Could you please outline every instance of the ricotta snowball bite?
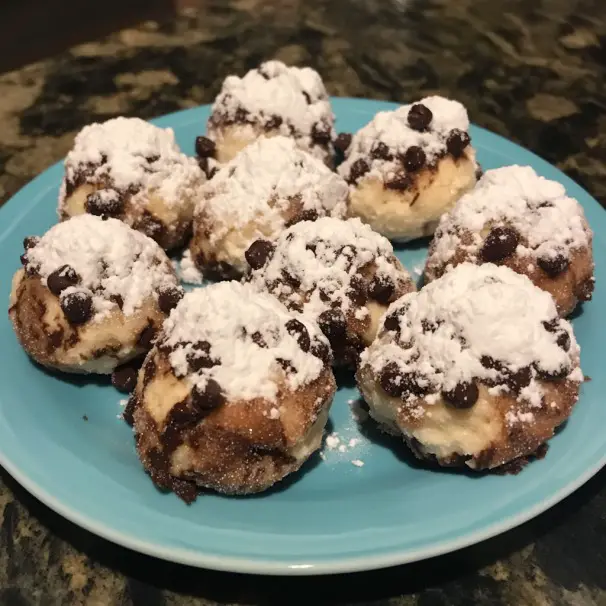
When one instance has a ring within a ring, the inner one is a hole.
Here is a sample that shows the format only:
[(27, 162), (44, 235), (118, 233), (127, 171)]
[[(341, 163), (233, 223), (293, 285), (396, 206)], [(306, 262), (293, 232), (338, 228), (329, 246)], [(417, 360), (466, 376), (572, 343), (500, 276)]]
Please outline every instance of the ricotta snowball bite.
[(376, 231), (390, 239), (406, 241), (432, 234), (441, 215), (447, 210), (465, 193), (475, 185), (478, 168), (468, 132), (469, 124), (467, 113), (463, 105), (455, 101), (432, 95), (412, 105), (404, 105), (394, 111), (380, 112), (349, 141), (340, 136), (339, 147), (345, 154), (345, 160), (337, 170), (351, 185), (351, 215), (359, 217)]
[(425, 281), (434, 280), (462, 262), (483, 263), (488, 262), (503, 265), (529, 277), (533, 283), (553, 296), (561, 316), (565, 316), (572, 312), (578, 302), (591, 299), (594, 285), (592, 247), (592, 233), (585, 219), (582, 207), (576, 200), (568, 197), (562, 184), (538, 176), (529, 166), (510, 166), (487, 171), (473, 191), (463, 197), (450, 212), (442, 217), (430, 248), (425, 270)]
[(250, 71), (243, 78), (233, 75), (226, 78), (212, 108), (212, 112), (207, 127), (207, 136), (216, 143), (215, 158), (222, 163), (230, 161), (245, 147), (262, 135), (269, 136), (281, 135), (292, 137), (298, 146), (327, 164), (332, 165), (334, 150), (332, 142), (335, 138), (334, 119), (328, 96), (320, 75), (311, 68), (289, 67), (279, 61), (269, 61)]
[(68, 154), (65, 161), (65, 173), (59, 197), (59, 215), (61, 220), (85, 213), (105, 217), (113, 217), (121, 220), (155, 240), (166, 250), (182, 245), (190, 234), (192, 217), (199, 187), (207, 178), (195, 160), (181, 153), (176, 143), (172, 129), (162, 129), (137, 118), (118, 117), (103, 123), (95, 123), (85, 127), (76, 137), (73, 149)]
[(346, 214), (349, 194), (347, 184), (321, 162), (297, 147), (292, 139), (284, 137), (259, 138), (219, 171), (202, 189), (202, 199), (195, 212), (192, 239), (190, 245), (191, 255), (198, 268), (208, 277), (227, 279), (239, 278), (248, 268), (244, 255), (251, 243), (260, 238), (273, 239), (285, 228), (299, 221), (316, 219), (325, 216), (342, 217)]
[(444, 466), (465, 466), (478, 470), (495, 468), (516, 460), (510, 467), (517, 470), (552, 437), (555, 429), (566, 420), (577, 400), (583, 375), (579, 366), (579, 349), (569, 323), (559, 318), (552, 296), (533, 285), (529, 279), (504, 267), (463, 263), (416, 294), (405, 295), (390, 307), (376, 340), (363, 354), (357, 377), (359, 387), (369, 406), (371, 415), (388, 431), (402, 435), (418, 458), (433, 460)]
[(245, 254), (252, 271), (249, 279), (259, 290), (267, 290), (293, 311), (303, 312), (311, 321), (317, 322), (331, 343), (336, 364), (356, 366), (360, 352), (374, 340), (380, 319), (390, 303), (416, 288), (410, 276), (395, 256), (390, 242), (356, 219), (345, 221), (324, 217), (314, 222), (301, 222), (282, 232), (274, 243), (264, 240), (255, 241)]
[(268, 294), (255, 292), (250, 285), (224, 281), (186, 294), (166, 321), (153, 350), (149, 353), (141, 370), (131, 406), (138, 452), (145, 468), (158, 487), (172, 490), (188, 502), (194, 499), (198, 488), (208, 488), (228, 494), (244, 494), (262, 491), (299, 468), (320, 445), (329, 409), (336, 387), (330, 364), (330, 351), (326, 339), (314, 324), (287, 311), (284, 306)]
[(19, 341), (27, 353), (42, 365), (62, 371), (78, 373), (111, 373), (116, 366), (148, 351), (157, 330), (183, 293), (168, 257), (154, 241), (117, 220), (101, 218), (86, 214), (55, 225), (42, 238), (30, 237), (24, 240), (25, 253), (20, 257), (24, 267), (15, 273), (11, 292), (9, 314)]

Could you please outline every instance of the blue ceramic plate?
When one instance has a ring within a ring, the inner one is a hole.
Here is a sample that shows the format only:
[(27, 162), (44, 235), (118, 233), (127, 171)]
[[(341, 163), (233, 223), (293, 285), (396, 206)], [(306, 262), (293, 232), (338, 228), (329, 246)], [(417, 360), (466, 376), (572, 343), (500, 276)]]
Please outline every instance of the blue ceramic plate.
[[(326, 449), (324, 460), (316, 455), (301, 472), (267, 494), (238, 499), (208, 495), (188, 507), (172, 494), (160, 494), (143, 471), (136, 456), (131, 430), (119, 419), (121, 394), (98, 381), (53, 376), (33, 365), (18, 344), (5, 312), (0, 322), (0, 463), (36, 497), (73, 522), (116, 543), (165, 559), (208, 568), (255, 573), (312, 574), (364, 570), (408, 562), (451, 551), (495, 535), (524, 522), (558, 502), (593, 476), (606, 463), (606, 408), (603, 401), (606, 377), (601, 368), (606, 329), (599, 312), (606, 307), (606, 215), (595, 200), (557, 169), (526, 150), (480, 128), (472, 127), (473, 141), (484, 169), (515, 163), (532, 165), (538, 173), (561, 182), (581, 203), (596, 234), (594, 242), (597, 284), (594, 298), (573, 321), (581, 347), (583, 371), (594, 379), (583, 386), (581, 399), (566, 427), (552, 440), (547, 457), (528, 466), (519, 476), (477, 476), (424, 469), (410, 461), (397, 440), (386, 440), (371, 429), (357, 429), (348, 403), (359, 396), (353, 387), (340, 387), (331, 412), (332, 427), (347, 446), (347, 453)], [(18, 268), (23, 236), (44, 233), (56, 220), (56, 203), (63, 166), (56, 164), (31, 182), (0, 209), (0, 300), (8, 304), (12, 273)], [(396, 108), (392, 103), (336, 98), (334, 104), (339, 130), (356, 131), (378, 111)], [(158, 119), (157, 125), (172, 127), (183, 150), (193, 154), (193, 137), (202, 131), (210, 109), (202, 106)], [(421, 266), (427, 250), (418, 245), (400, 249), (398, 255), (409, 269)], [(359, 440), (353, 448), (348, 445), (350, 438)], [(364, 461), (358, 468), (352, 460)]]

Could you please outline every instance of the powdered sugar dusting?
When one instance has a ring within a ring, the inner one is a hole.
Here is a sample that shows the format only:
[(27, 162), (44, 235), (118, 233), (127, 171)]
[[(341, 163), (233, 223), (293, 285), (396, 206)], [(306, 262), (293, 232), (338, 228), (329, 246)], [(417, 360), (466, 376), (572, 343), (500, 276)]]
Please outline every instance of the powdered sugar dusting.
[[(394, 284), (411, 283), (409, 274), (395, 260), (391, 243), (357, 218), (344, 221), (332, 218), (323, 218), (316, 221), (298, 223), (281, 233), (277, 239), (275, 251), (271, 259), (263, 268), (252, 272), (251, 280), (260, 290), (269, 289), (273, 292), (272, 285), (277, 285), (280, 299), (288, 305), (302, 306), (304, 313), (316, 318), (324, 310), (338, 306), (346, 313), (354, 304), (349, 296), (354, 278), (358, 277), (362, 268), (374, 263), (376, 277), (390, 280)], [(363, 319), (368, 315), (368, 308), (362, 304), (356, 311), (356, 318)], [(290, 276), (300, 285), (295, 288), (284, 282), (284, 275)]]
[(226, 78), (212, 109), (212, 114), (209, 124), (209, 135), (213, 137), (213, 128), (222, 121), (252, 123), (267, 126), (286, 136), (294, 136), (305, 149), (314, 152), (314, 147), (311, 135), (315, 124), (319, 123), (327, 127), (330, 139), (334, 138), (334, 118), (326, 90), (318, 73), (309, 67), (289, 67), (278, 61), (268, 61), (256, 69), (251, 70), (242, 78), (233, 75)]
[[(202, 213), (213, 221), (213, 229), (210, 238), (211, 244), (223, 237), (228, 230), (236, 230), (245, 228), (251, 242), (258, 238), (277, 234), (285, 225), (284, 213), (294, 205), (300, 205), (302, 211), (315, 211), (319, 217), (329, 215), (342, 218), (347, 210), (348, 190), (347, 184), (321, 162), (298, 148), (291, 139), (284, 137), (261, 137), (246, 148), (216, 174), (202, 189), (205, 200), (196, 210), (198, 215)], [(253, 224), (257, 227), (251, 230)]]
[[(185, 198), (195, 194), (195, 189), (204, 179), (203, 173), (195, 160), (181, 153), (176, 143), (173, 130), (160, 128), (137, 118), (118, 117), (103, 123), (94, 123), (83, 128), (76, 137), (73, 149), (68, 154), (65, 161), (65, 179), (74, 182), (84, 173), (86, 182), (96, 184), (103, 183), (109, 189), (134, 192), (131, 199), (134, 204), (145, 203), (150, 192), (154, 192), (169, 206), (178, 205)], [(60, 205), (65, 202), (65, 186), (60, 195)]]
[[(590, 245), (591, 234), (584, 217), (583, 209), (577, 201), (567, 196), (564, 188), (561, 184), (537, 175), (531, 167), (517, 165), (486, 171), (473, 191), (463, 196), (449, 213), (443, 215), (432, 247), (429, 264), (446, 264), (451, 260), (459, 247), (463, 246), (471, 261), (476, 261), (483, 239), (479, 234), (485, 227), (508, 226), (514, 228), (522, 237), (516, 253), (528, 256), (529, 260), (562, 255), (569, 257), (570, 252)], [(463, 244), (462, 236), (465, 231), (474, 234), (473, 241)]]
[[(228, 399), (250, 400), (256, 398), (265, 398), (270, 401), (276, 401), (281, 382), (293, 390), (308, 384), (318, 378), (325, 364), (310, 352), (304, 352), (293, 335), (286, 328), (286, 323), (294, 317), (272, 296), (254, 291), (249, 285), (232, 282), (222, 282), (187, 293), (165, 322), (159, 344), (170, 349), (170, 363), (178, 376), (185, 376), (193, 384), (203, 389), (211, 378), (222, 387)], [(192, 370), (189, 360), (204, 355), (217, 362), (215, 366)], [(316, 339), (327, 345), (326, 339), (315, 325), (300, 318), (312, 341)], [(285, 372), (279, 360), (286, 361), (290, 371)], [(200, 343), (206, 343), (206, 350), (200, 348)]]
[(199, 285), (203, 283), (204, 278), (203, 274), (193, 261), (190, 249), (185, 251), (181, 260), (178, 264), (178, 273), (181, 280), (186, 284)]
[(161, 248), (150, 238), (115, 219), (103, 219), (85, 213), (53, 226), (39, 241), (35, 246), (27, 251), (28, 266), (34, 267), (45, 285), (50, 274), (68, 264), (79, 276), (79, 284), (64, 290), (62, 294), (77, 292), (91, 295), (96, 319), (117, 308), (116, 297), (122, 300), (122, 312), (126, 315), (132, 315), (148, 297), (158, 297), (158, 291), (164, 287), (177, 285), (177, 280), (170, 262)]
[(422, 132), (412, 129), (408, 122), (408, 113), (413, 104), (404, 105), (393, 111), (380, 112), (376, 114), (372, 121), (355, 134), (348, 150), (346, 160), (339, 166), (339, 173), (345, 176), (349, 175), (353, 163), (362, 158), (369, 163), (371, 169), (370, 173), (379, 177), (395, 171), (398, 163), (394, 160), (388, 160), (378, 157), (371, 157), (371, 152), (377, 144), (384, 143), (395, 155), (402, 154), (412, 146), (419, 146), (425, 152), (428, 163), (432, 163), (446, 152), (446, 140), (451, 130), (456, 129), (466, 132), (470, 126), (466, 109), (461, 103), (438, 96), (430, 96), (418, 101), (431, 110), (433, 117), (429, 130)]
[[(463, 263), (441, 278), (429, 284), (418, 293), (406, 295), (389, 308), (388, 315), (401, 309), (399, 332), (383, 331), (373, 345), (361, 356), (363, 365), (370, 365), (377, 374), (389, 363), (395, 363), (403, 376), (415, 376), (429, 395), (427, 402), (432, 402), (431, 395), (453, 389), (459, 384), (469, 383), (476, 379), (499, 383), (503, 377), (493, 364), (483, 363), (483, 359), (492, 359), (513, 373), (527, 368), (530, 378), (528, 386), (520, 391), (519, 398), (532, 406), (542, 406), (542, 391), (537, 371), (555, 373), (568, 368), (568, 380), (577, 381), (579, 375), (576, 371), (579, 350), (569, 323), (558, 319), (555, 304), (550, 295), (534, 286), (527, 277), (515, 273), (508, 268), (487, 264), (479, 266)], [(558, 346), (554, 332), (547, 329), (544, 323), (557, 323), (557, 330), (568, 333), (571, 343), (568, 352)], [(410, 402), (416, 399), (409, 394)], [(503, 391), (509, 390), (504, 383)]]

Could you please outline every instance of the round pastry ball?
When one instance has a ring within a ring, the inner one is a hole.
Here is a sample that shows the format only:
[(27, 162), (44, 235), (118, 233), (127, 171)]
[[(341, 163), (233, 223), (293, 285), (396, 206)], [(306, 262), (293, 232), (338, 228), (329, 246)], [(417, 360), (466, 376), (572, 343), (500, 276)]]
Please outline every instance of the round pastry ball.
[(553, 299), (522, 276), (505, 267), (464, 263), (416, 293), (405, 295), (390, 307), (376, 340), (363, 354), (357, 376), (358, 384), (374, 418), (387, 431), (402, 435), (417, 457), (434, 461), (445, 466), (465, 466), (476, 470), (496, 468), (512, 462), (510, 469), (519, 470), (529, 457), (541, 452), (556, 428), (567, 419), (578, 397), (583, 375), (579, 366), (579, 349), (569, 323), (559, 318)]
[(242, 78), (232, 75), (224, 80), (221, 91), (215, 100), (207, 127), (207, 135), (216, 145), (214, 156), (221, 164), (230, 161), (245, 147), (262, 135), (270, 137), (277, 135), (292, 137), (299, 147), (329, 165), (333, 163), (334, 118), (326, 90), (319, 74), (311, 68), (289, 67), (279, 61), (269, 61), (250, 71)]
[(85, 213), (56, 225), (40, 238), (30, 237), (24, 240), (25, 253), (20, 257), (24, 268), (17, 271), (13, 279), (9, 313), (16, 334), (25, 351), (37, 362), (50, 368), (73, 373), (111, 373), (116, 366), (148, 351), (158, 328), (183, 294), (170, 261), (156, 242), (115, 219), (105, 220)]
[(465, 193), (475, 185), (479, 169), (468, 132), (469, 124), (466, 110), (460, 103), (433, 95), (411, 105), (402, 106), (394, 111), (378, 113), (369, 124), (356, 133), (348, 146), (340, 145), (345, 150), (345, 160), (337, 170), (351, 184), (351, 214), (360, 218), (378, 232), (390, 239), (405, 241), (432, 234), (441, 215), (447, 210)]
[(560, 315), (565, 316), (572, 312), (578, 301), (591, 300), (594, 284), (592, 246), (592, 233), (585, 219), (582, 207), (576, 200), (568, 197), (562, 184), (538, 176), (529, 166), (510, 166), (486, 172), (474, 190), (462, 198), (449, 213), (443, 216), (431, 244), (425, 270), (426, 283), (436, 279), (460, 263), (469, 262), (480, 264), (488, 262), (506, 266), (517, 272), (528, 276), (533, 283), (553, 296)]
[(187, 501), (194, 500), (198, 488), (207, 488), (230, 494), (245, 494), (263, 491), (300, 467), (320, 445), (329, 409), (336, 387), (330, 364), (330, 351), (326, 339), (314, 324), (287, 311), (285, 307), (268, 294), (255, 292), (251, 286), (233, 282), (223, 282), (199, 289), (185, 295), (166, 321), (153, 350), (149, 353), (141, 370), (132, 404), (137, 450), (145, 468), (158, 488), (172, 490)]
[(65, 161), (65, 173), (59, 198), (59, 215), (62, 220), (85, 213), (103, 217), (117, 218), (155, 240), (166, 250), (182, 245), (190, 234), (192, 217), (199, 187), (207, 178), (195, 160), (181, 153), (176, 143), (172, 129), (162, 129), (137, 118), (119, 117), (100, 124), (95, 123), (85, 127), (76, 137), (73, 149), (68, 154)]
[(343, 217), (347, 213), (348, 185), (321, 162), (297, 147), (291, 138), (281, 137), (259, 138), (219, 171), (202, 189), (202, 199), (196, 208), (194, 219), (193, 236), (190, 244), (191, 256), (198, 268), (208, 276), (221, 279), (239, 278), (248, 268), (244, 254), (254, 240), (261, 238), (272, 240), (284, 229), (300, 221), (311, 220), (326, 216)]
[(274, 243), (264, 240), (255, 241), (248, 250), (246, 257), (251, 268), (250, 281), (260, 290), (266, 290), (275, 296), (291, 310), (301, 312), (313, 322), (317, 322), (331, 343), (336, 365), (356, 366), (360, 352), (374, 340), (380, 319), (390, 304), (404, 294), (415, 290), (415, 286), (410, 276), (395, 256), (388, 240), (373, 231), (358, 219), (344, 220), (323, 218), (313, 222), (301, 222), (282, 232)]

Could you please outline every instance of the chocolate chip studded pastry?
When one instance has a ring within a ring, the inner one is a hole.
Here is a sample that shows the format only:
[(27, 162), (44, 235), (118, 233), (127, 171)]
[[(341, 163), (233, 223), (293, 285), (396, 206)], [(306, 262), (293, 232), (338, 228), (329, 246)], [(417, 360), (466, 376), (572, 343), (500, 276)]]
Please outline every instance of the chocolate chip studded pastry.
[(552, 295), (562, 317), (571, 313), (578, 302), (591, 299), (594, 284), (592, 248), (592, 234), (579, 203), (566, 195), (564, 187), (560, 184), (537, 175), (531, 167), (510, 166), (486, 172), (474, 190), (462, 198), (449, 213), (443, 216), (431, 245), (425, 271), (425, 281), (431, 281), (463, 262), (484, 263), (488, 262), (506, 266), (529, 277), (534, 284)]
[(195, 161), (181, 153), (176, 143), (172, 129), (159, 128), (136, 118), (119, 117), (101, 124), (97, 123), (87, 126), (77, 135), (74, 146), (65, 159), (65, 174), (59, 198), (59, 215), (62, 220), (84, 213), (105, 217), (117, 218), (154, 239), (167, 250), (183, 244), (190, 233), (193, 210), (197, 199), (198, 188), (207, 178)]
[(360, 352), (375, 339), (379, 321), (389, 304), (404, 294), (416, 289), (409, 275), (395, 256), (390, 242), (356, 219), (346, 221), (324, 217), (314, 222), (301, 222), (283, 232), (273, 244), (265, 239), (253, 243), (245, 255), (252, 269), (250, 280), (259, 290), (266, 290), (277, 297), (291, 310), (301, 312), (312, 321), (317, 322), (331, 343), (336, 364), (356, 366)]
[(260, 138), (240, 153), (237, 157), (222, 168), (202, 189), (202, 198), (195, 212), (193, 234), (190, 246), (192, 260), (208, 277), (239, 278), (248, 268), (244, 255), (251, 243), (260, 238), (273, 239), (285, 228), (303, 220), (314, 220), (323, 216), (343, 217), (347, 211), (348, 185), (321, 162), (297, 147), (291, 138), (281, 137)]
[(465, 465), (475, 470), (495, 468), (515, 460), (518, 468), (552, 436), (555, 430), (569, 415), (577, 400), (583, 375), (579, 366), (579, 350), (569, 322), (559, 319), (552, 297), (531, 283), (529, 279), (506, 268), (488, 264), (479, 266), (463, 263), (416, 294), (405, 295), (388, 309), (376, 341), (363, 354), (357, 377), (359, 386), (370, 408), (371, 415), (387, 430), (402, 435), (417, 457), (430, 459), (446, 466)]
[(9, 314), (19, 341), (27, 353), (39, 363), (62, 371), (80, 373), (111, 373), (116, 366), (149, 350), (155, 333), (171, 308), (175, 306), (182, 294), (171, 264), (165, 253), (154, 241), (117, 220), (101, 218), (85, 214), (56, 225), (40, 238), (32, 237), (24, 239), (25, 251), (21, 258), (24, 267), (14, 275), (10, 303)]
[(194, 500), (198, 486), (230, 494), (244, 494), (262, 491), (299, 468), (320, 445), (329, 407), (336, 388), (330, 365), (330, 351), (326, 339), (315, 325), (290, 313), (276, 299), (265, 293), (256, 293), (251, 286), (233, 282), (223, 282), (187, 293), (166, 321), (153, 350), (149, 353), (141, 370), (132, 404), (137, 450), (145, 468), (158, 488), (172, 490), (187, 501)]
[(214, 103), (208, 125), (207, 135), (216, 145), (215, 158), (222, 163), (230, 161), (246, 146), (262, 135), (269, 136), (281, 135), (292, 137), (298, 146), (329, 165), (333, 162), (334, 117), (324, 85), (318, 73), (310, 68), (289, 67), (278, 61), (269, 61), (250, 71), (242, 78), (233, 75), (226, 78), (219, 94)]
[(351, 141), (340, 136), (338, 145), (345, 153), (345, 161), (339, 166), (339, 172), (351, 185), (351, 214), (359, 217), (376, 231), (391, 239), (404, 241), (432, 234), (441, 215), (455, 203), (459, 197), (474, 186), (478, 168), (468, 132), (469, 123), (466, 110), (460, 103), (433, 95), (411, 105), (405, 105), (394, 111), (378, 113), (369, 124), (360, 130)]

